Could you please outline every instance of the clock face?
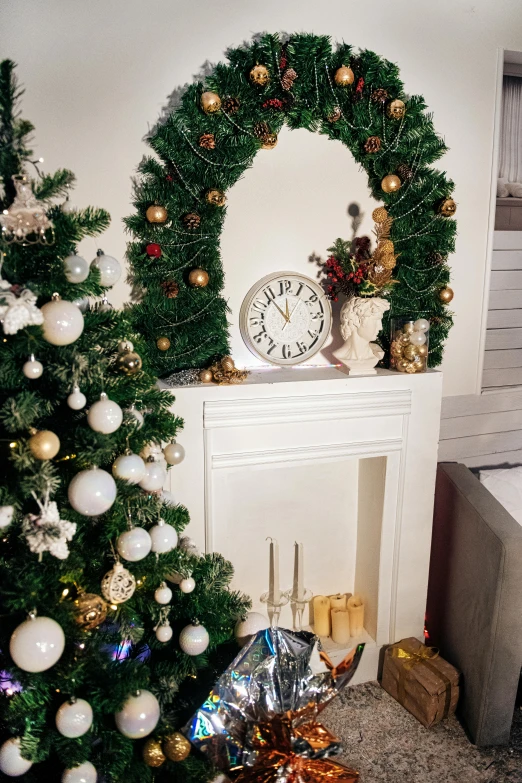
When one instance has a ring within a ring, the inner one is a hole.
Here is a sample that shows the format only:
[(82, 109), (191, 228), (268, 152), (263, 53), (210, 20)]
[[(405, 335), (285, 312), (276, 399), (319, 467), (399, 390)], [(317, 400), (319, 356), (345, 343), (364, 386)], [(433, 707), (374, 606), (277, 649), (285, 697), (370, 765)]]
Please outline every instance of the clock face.
[(265, 277), (252, 287), (243, 301), (240, 314), (240, 328), (244, 341), (253, 353), (264, 360), (277, 365), (289, 365), (298, 364), (310, 358), (322, 348), (330, 333), (332, 316), (330, 303), (320, 285), (308, 277), (290, 272), (278, 272)]

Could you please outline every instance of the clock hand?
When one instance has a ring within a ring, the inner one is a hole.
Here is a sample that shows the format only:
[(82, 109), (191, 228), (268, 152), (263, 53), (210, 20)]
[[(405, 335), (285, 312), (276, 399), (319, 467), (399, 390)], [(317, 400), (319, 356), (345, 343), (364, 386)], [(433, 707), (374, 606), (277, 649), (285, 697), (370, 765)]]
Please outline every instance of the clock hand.
[(288, 300), (286, 297), (286, 308), (285, 308), (287, 323), (290, 319), (288, 302)]
[[(292, 315), (293, 315), (300, 303), (300, 300), (298, 300), (291, 313), (289, 313), (286, 323), (283, 326), (281, 331), (283, 331), (286, 326), (291, 320)], [(288, 306), (288, 302), (287, 300), (287, 304)]]
[(274, 300), (271, 301), (285, 319), (285, 326), (287, 321), (288, 323), (289, 318), (288, 317), (282, 309), (278, 306)]

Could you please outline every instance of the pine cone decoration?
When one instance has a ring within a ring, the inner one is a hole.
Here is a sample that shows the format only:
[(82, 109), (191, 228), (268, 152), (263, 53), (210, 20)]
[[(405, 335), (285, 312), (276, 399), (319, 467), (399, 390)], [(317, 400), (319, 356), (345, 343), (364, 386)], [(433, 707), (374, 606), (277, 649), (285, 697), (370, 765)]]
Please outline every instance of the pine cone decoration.
[(373, 91), (371, 95), (371, 100), (376, 103), (379, 103), (383, 104), (387, 101), (389, 96), (387, 91), (382, 88), (378, 88)]
[(334, 123), (336, 122), (341, 118), (342, 114), (341, 110), (339, 106), (336, 106), (332, 111), (327, 117), (327, 118), (330, 123)]
[(437, 252), (433, 252), (428, 255), (427, 259), (427, 263), (431, 266), (438, 266), (444, 263), (445, 259), (441, 253)]
[(237, 112), (240, 106), (240, 103), (238, 99), (234, 97), (228, 97), (223, 100), (222, 105), (222, 110), (229, 114), (233, 114)]
[(200, 147), (210, 150), (215, 148), (216, 144), (214, 134), (210, 133), (203, 133), (200, 137), (198, 142)]
[(298, 75), (296, 71), (292, 68), (288, 68), (283, 74), (281, 78), (281, 85), (284, 90), (289, 91), (292, 87), (294, 82)]
[(161, 286), (163, 290), (166, 297), (169, 298), (176, 298), (179, 292), (179, 286), (177, 282), (173, 280), (170, 280), (161, 282)]
[(397, 167), (396, 172), (402, 181), (407, 181), (413, 179), (413, 171), (407, 164), (403, 163)]
[(183, 215), (182, 219), (185, 226), (187, 228), (190, 230), (196, 230), (200, 225), (201, 221), (201, 217), (196, 213), (188, 213)]
[(364, 148), (367, 153), (375, 153), (379, 151), (381, 146), (381, 139), (377, 136), (370, 136), (365, 143)]
[(254, 134), (257, 138), (262, 140), (271, 133), (269, 126), (266, 122), (260, 122), (255, 125), (253, 130)]

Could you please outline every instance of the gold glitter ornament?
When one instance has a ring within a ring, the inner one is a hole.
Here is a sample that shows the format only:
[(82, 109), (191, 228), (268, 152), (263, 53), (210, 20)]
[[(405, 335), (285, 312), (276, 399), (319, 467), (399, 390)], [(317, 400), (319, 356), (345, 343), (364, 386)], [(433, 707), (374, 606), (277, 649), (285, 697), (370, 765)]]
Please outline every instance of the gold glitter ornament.
[(418, 355), (421, 357), (427, 357), (428, 355), (428, 344), (424, 344), (420, 346), (416, 346), (416, 350)]
[(152, 205), (147, 208), (146, 215), (147, 220), (151, 223), (164, 223), (167, 219), (168, 215), (167, 211), (165, 207), (160, 205)]
[(439, 212), (445, 217), (449, 217), (453, 216), (456, 212), (457, 207), (456, 203), (452, 198), (448, 198), (441, 203), (439, 207)]
[(205, 91), (201, 96), (200, 103), (202, 110), (207, 114), (215, 113), (219, 111), (221, 107), (221, 101), (220, 97), (217, 93), (210, 91)]
[(383, 191), (387, 193), (391, 193), (395, 192), (399, 190), (401, 186), (401, 180), (397, 175), (393, 174), (389, 174), (384, 177), (381, 182), (381, 186)]
[(405, 103), (399, 99), (395, 99), (388, 103), (386, 111), (389, 118), (397, 120), (401, 119), (404, 117), (406, 109)]
[(388, 239), (384, 239), (380, 241), (378, 246), (379, 250), (383, 255), (388, 254), (394, 254), (394, 245), (392, 241)]
[(146, 742), (143, 748), (143, 759), (147, 766), (156, 768), (161, 766), (166, 761), (166, 757), (162, 750), (161, 741), (150, 737)]
[(388, 218), (388, 213), (385, 207), (379, 207), (374, 209), (372, 213), (372, 218), (374, 222), (379, 223), (384, 223)]
[(379, 261), (385, 269), (390, 270), (394, 269), (396, 266), (396, 257), (393, 253), (389, 254), (386, 253), (379, 257)]
[(337, 69), (334, 75), (334, 79), (335, 83), (339, 86), (345, 87), (351, 85), (354, 81), (354, 74), (351, 68), (344, 65)]
[(223, 191), (216, 189), (212, 189), (206, 192), (205, 198), (207, 202), (215, 206), (221, 207), (225, 205), (226, 201), (226, 197)]
[(157, 348), (161, 351), (167, 351), (170, 347), (171, 343), (168, 337), (163, 336), (158, 338), (156, 342)]
[(191, 747), (189, 740), (182, 734), (178, 732), (174, 732), (165, 739), (163, 745), (163, 749), (166, 756), (169, 760), (176, 762), (182, 761), (188, 757), (190, 753)]
[(416, 357), (418, 352), (417, 351), (416, 346), (415, 346), (411, 344), (404, 347), (403, 354), (404, 358), (410, 360), (408, 361), (413, 361)]
[(257, 64), (250, 71), (249, 77), (251, 82), (259, 86), (264, 86), (269, 83), (270, 77), (269, 72), (266, 66)]
[(104, 622), (107, 616), (108, 609), (107, 604), (99, 595), (91, 593), (80, 593), (74, 602), (74, 613), (76, 622), (85, 630), (92, 630)]

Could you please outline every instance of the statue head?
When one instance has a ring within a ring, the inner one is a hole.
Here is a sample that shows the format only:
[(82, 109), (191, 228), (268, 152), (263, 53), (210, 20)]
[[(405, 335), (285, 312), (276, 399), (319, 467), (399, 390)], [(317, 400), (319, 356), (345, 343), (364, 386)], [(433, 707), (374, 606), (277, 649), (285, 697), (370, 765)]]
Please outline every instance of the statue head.
[(371, 341), (376, 339), (382, 327), (382, 316), (390, 307), (389, 301), (378, 297), (352, 297), (342, 306), (340, 317), (340, 331), (342, 336), (345, 341), (352, 335), (357, 335), (364, 340)]

